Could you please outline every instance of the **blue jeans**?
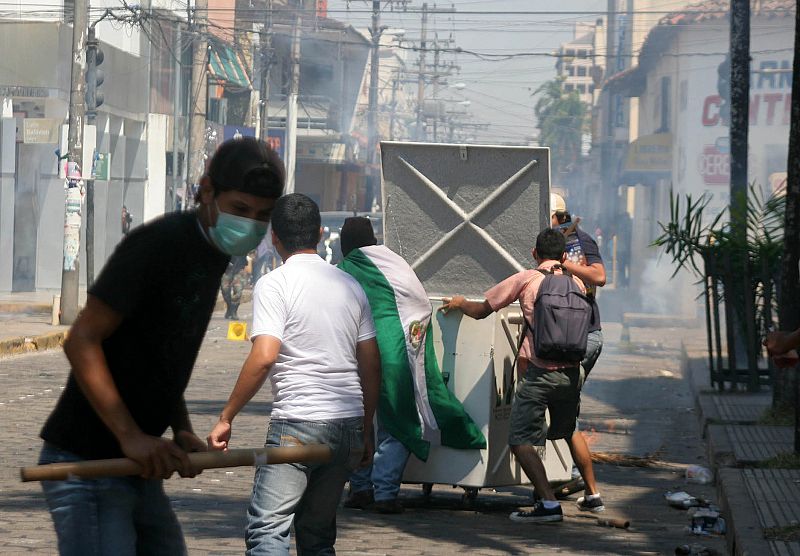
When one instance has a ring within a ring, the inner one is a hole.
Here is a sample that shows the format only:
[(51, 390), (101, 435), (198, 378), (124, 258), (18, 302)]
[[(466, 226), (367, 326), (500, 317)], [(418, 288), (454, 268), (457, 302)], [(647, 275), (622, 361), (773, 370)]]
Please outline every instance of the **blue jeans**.
[(268, 431), (266, 446), (292, 446), (316, 443), (329, 445), (333, 453), (332, 461), (325, 464), (309, 464), (297, 463), (258, 466), (256, 472), (248, 515), (248, 524), (246, 534), (247, 556), (289, 555), (290, 528), (294, 525), (298, 556), (318, 555), (323, 556), (336, 554), (333, 547), (336, 539), (336, 513), (344, 486), (350, 473), (357, 467), (363, 455), (363, 419), (358, 417), (323, 422), (271, 420)]
[[(580, 385), (582, 389), (589, 374), (595, 365), (601, 353), (604, 339), (601, 330), (589, 332), (587, 339), (587, 349), (584, 358), (581, 362), (581, 369), (582, 369)], [(580, 430), (580, 424), (579, 419), (576, 419), (576, 430)], [(580, 404), (579, 402), (577, 414), (579, 418), (580, 412)]]
[(584, 358), (580, 364), (584, 371), (584, 381), (593, 368), (602, 351), (603, 343), (603, 336), (601, 330), (589, 332), (587, 339), (587, 349)]
[[(59, 553), (63, 556), (88, 556), (179, 555), (187, 553), (180, 525), (164, 492), (162, 480), (136, 477), (116, 477), (114, 478), (88, 479), (73, 478), (65, 481), (43, 481), (42, 486), (54, 524), (58, 540)], [(39, 458), (39, 464), (80, 461), (80, 457), (45, 442)]]
[(384, 430), (378, 421), (377, 436), (377, 444), (372, 467), (357, 469), (350, 477), (350, 485), (352, 493), (370, 490), (374, 490), (374, 499), (378, 501), (393, 500), (398, 496), (403, 472), (410, 454), (403, 444)]

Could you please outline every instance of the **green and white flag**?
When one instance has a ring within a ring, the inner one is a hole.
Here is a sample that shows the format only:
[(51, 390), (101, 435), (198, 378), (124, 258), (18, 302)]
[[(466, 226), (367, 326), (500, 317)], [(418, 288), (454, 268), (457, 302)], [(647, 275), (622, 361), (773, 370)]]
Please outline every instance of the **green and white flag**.
[(368, 246), (352, 250), (338, 266), (358, 281), (366, 292), (371, 308), (377, 332), (377, 339), (381, 354), (382, 378), (378, 414), (382, 427), (421, 460), (426, 461), (432, 443), (460, 449), (479, 449), (487, 447), (485, 437), (444, 383), (434, 351), (431, 330), (431, 305), (423, 286), (407, 262), (385, 246)]

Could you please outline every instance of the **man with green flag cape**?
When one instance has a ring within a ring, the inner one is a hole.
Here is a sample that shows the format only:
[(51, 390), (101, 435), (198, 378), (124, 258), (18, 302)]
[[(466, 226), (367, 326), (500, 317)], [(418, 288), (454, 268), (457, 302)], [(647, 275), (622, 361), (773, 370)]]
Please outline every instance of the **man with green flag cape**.
[(410, 453), (423, 461), (427, 460), (431, 444), (461, 449), (481, 449), (486, 447), (485, 437), (444, 382), (434, 353), (431, 321), (432, 307), (423, 286), (407, 262), (385, 246), (378, 246), (371, 223), (366, 217), (347, 218), (341, 232), (341, 246), (344, 259), (338, 266), (357, 280), (366, 292), (373, 314), (381, 356), (382, 378), (378, 408), (378, 435), (372, 468), (360, 469), (350, 477), (351, 493), (344, 506), (364, 509), (369, 508), (382, 513), (399, 513), (403, 509), (397, 499), (403, 472)]

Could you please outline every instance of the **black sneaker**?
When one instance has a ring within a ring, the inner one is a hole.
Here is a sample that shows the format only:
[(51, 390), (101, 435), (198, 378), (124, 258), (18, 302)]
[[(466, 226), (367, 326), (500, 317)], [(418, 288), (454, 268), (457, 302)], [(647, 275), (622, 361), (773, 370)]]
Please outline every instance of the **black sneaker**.
[(605, 510), (605, 508), (601, 498), (597, 497), (589, 500), (585, 497), (580, 497), (576, 502), (578, 509), (582, 511), (595, 512), (601, 512)]
[(511, 513), (509, 517), (512, 521), (519, 522), (531, 522), (535, 523), (560, 522), (563, 520), (563, 513), (560, 505), (554, 508), (546, 509), (541, 501), (534, 505), (532, 510), (526, 511), (516, 511)]
[(377, 500), (369, 507), (369, 510), (382, 514), (399, 514), (404, 512), (404, 508), (398, 499), (394, 498), (395, 499)]
[(357, 492), (351, 493), (344, 503), (344, 508), (356, 509), (360, 509), (364, 510), (370, 507), (374, 502), (374, 495), (373, 490), (363, 490)]

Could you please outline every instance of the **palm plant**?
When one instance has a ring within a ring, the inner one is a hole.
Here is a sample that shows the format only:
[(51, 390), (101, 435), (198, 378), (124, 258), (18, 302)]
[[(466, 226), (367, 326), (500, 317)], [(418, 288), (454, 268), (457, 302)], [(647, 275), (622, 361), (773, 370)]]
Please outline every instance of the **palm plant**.
[(552, 161), (555, 171), (560, 173), (568, 171), (577, 161), (581, 151), (582, 136), (587, 126), (587, 112), (585, 104), (581, 101), (577, 91), (564, 92), (562, 87), (563, 79), (555, 79), (546, 82), (534, 91), (533, 96), (539, 96), (534, 108), (540, 132), (540, 142), (552, 150)]
[[(725, 381), (735, 384), (746, 382), (751, 390), (758, 389), (761, 379), (758, 361), (762, 358), (761, 339), (774, 323), (783, 241), (783, 198), (772, 195), (766, 197), (758, 187), (751, 185), (747, 201), (746, 236), (732, 233), (729, 223), (723, 221), (725, 210), (712, 217), (708, 216), (708, 206), (711, 198), (705, 194), (697, 198), (687, 194), (683, 205), (678, 195), (670, 192), (670, 221), (658, 224), (663, 232), (653, 243), (671, 257), (675, 267), (673, 276), (683, 269), (689, 270), (703, 283), (706, 306), (709, 356), (712, 378), (722, 389)], [(724, 310), (728, 368), (724, 369), (722, 352), (719, 311), (720, 302)], [(748, 368), (742, 372), (737, 367), (737, 346), (743, 346)]]

